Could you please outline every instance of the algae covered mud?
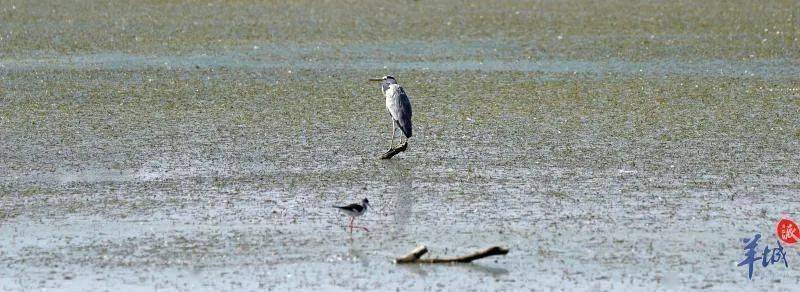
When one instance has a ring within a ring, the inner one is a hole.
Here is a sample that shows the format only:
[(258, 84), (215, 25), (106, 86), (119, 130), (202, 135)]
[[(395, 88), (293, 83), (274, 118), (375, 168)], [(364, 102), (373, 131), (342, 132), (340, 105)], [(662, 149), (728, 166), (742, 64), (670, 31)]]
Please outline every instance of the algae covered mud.
[[(265, 1), (198, 2), (0, 1), (0, 290), (224, 290), (479, 289), (593, 290), (780, 289), (800, 285), (800, 253), (785, 245), (787, 264), (756, 265), (752, 280), (738, 263), (747, 258), (741, 239), (760, 233), (759, 249), (776, 247), (775, 225), (784, 215), (800, 217), (800, 10), (794, 1), (499, 1), (277, 2)], [(377, 160), (388, 143), (388, 119), (379, 89), (366, 78), (391, 74), (397, 78), (412, 98), (415, 128), (408, 150), (388, 161)], [(421, 243), (443, 257), (461, 255), (491, 245), (507, 245), (512, 252), (470, 264), (437, 266), (395, 265), (390, 261)], [(329, 206), (357, 201), (369, 197), (372, 209), (358, 220), (372, 231), (349, 234), (342, 227), (348, 221)]]

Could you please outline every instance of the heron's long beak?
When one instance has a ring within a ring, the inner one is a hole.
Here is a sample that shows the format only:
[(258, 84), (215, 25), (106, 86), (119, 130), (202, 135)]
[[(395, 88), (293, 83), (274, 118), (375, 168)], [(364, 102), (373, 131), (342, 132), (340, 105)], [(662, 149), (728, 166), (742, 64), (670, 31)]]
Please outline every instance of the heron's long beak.
[(369, 81), (383, 81), (383, 78), (370, 78)]

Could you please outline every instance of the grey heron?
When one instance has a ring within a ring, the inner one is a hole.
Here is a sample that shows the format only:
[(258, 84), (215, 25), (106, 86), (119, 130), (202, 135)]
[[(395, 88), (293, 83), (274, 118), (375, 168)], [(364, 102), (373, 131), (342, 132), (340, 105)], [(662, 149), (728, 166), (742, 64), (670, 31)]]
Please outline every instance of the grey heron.
[[(397, 82), (393, 76), (388, 75), (381, 78), (371, 78), (370, 81), (381, 81), (381, 89), (385, 97), (385, 104), (391, 118), (391, 139), (389, 149), (392, 150), (396, 132), (399, 127), (407, 143), (412, 134), (412, 110), (409, 98), (402, 87)], [(404, 143), (402, 136), (400, 146)]]

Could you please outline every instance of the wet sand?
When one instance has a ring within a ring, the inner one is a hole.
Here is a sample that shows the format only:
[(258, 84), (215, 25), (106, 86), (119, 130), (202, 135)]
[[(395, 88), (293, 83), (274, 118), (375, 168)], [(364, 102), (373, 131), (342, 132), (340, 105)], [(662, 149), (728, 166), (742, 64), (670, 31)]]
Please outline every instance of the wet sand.
[[(387, 289), (684, 290), (782, 289), (800, 285), (797, 249), (789, 249), (788, 266), (757, 267), (752, 281), (737, 264), (745, 256), (738, 239), (761, 232), (763, 244), (775, 245), (774, 226), (784, 213), (800, 218), (800, 76), (797, 23), (791, 1), (678, 3), (612, 1), (601, 7), (582, 1), (504, 2), (497, 4), (434, 2), (274, 4), (246, 2), (201, 4), (152, 2), (110, 5), (85, 1), (25, 4), (0, 1), (0, 15), (6, 24), (0, 32), (0, 290), (318, 290)], [(388, 118), (377, 86), (366, 78), (394, 74), (412, 98), (415, 130), (408, 150), (387, 162), (376, 158), (388, 145)], [(395, 266), (390, 260), (420, 244), (426, 244), (434, 255), (454, 255), (497, 244), (509, 246), (511, 253), (465, 265)], [(345, 232), (346, 218), (328, 206), (358, 201), (368, 196), (374, 209), (358, 220), (372, 232)]]

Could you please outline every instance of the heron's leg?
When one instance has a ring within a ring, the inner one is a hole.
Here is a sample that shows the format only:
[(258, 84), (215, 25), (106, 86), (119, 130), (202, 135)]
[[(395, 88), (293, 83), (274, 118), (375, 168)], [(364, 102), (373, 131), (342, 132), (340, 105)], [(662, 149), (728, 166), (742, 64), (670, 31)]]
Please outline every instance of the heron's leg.
[(405, 136), (404, 132), (398, 126), (399, 133), (400, 131), (399, 139), (399, 143), (397, 145), (398, 147), (402, 147), (402, 146), (407, 139)]
[(390, 117), (391, 127), (392, 127), (391, 134), (391, 138), (389, 150), (391, 150), (394, 146), (394, 144), (393, 143), (396, 131), (396, 125), (393, 119), (391, 118)]

